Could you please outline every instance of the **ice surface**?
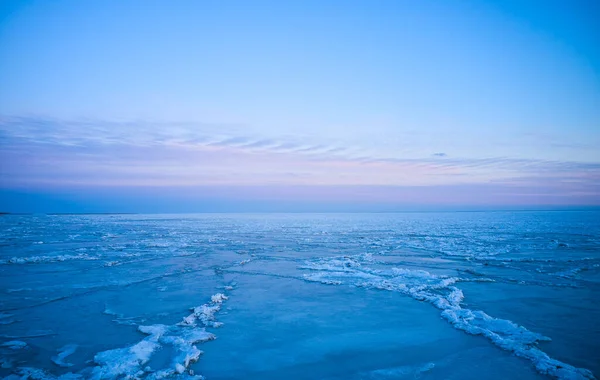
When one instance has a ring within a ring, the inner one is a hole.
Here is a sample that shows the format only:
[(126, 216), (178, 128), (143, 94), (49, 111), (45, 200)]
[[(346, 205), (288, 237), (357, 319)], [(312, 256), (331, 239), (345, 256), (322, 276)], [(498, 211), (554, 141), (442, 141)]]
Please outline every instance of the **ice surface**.
[(12, 314), (4, 313), (0, 312), (0, 325), (7, 325), (17, 322), (12, 318), (13, 316)]
[(63, 367), (70, 367), (74, 365), (71, 363), (65, 362), (65, 359), (69, 356), (73, 354), (76, 350), (78, 346), (75, 344), (68, 344), (60, 349), (58, 354), (54, 357), (53, 356), (52, 361), (57, 365)]
[(316, 378), (339, 379), (431, 378), (442, 379), (475, 376), (493, 379), (592, 378), (599, 373), (600, 305), (596, 300), (600, 284), (600, 212), (484, 212), (480, 213), (439, 213), (315, 215), (126, 215), (2, 216), (0, 227), (0, 378), (139, 378), (154, 379), (173, 378), (246, 379)]
[(61, 262), (73, 260), (97, 260), (100, 258), (96, 257), (90, 256), (86, 254), (79, 254), (77, 255), (69, 255), (47, 256), (16, 257), (13, 257), (8, 259), (0, 260), (0, 264), (29, 264), (48, 263)]
[(3, 342), (2, 347), (6, 347), (15, 350), (19, 350), (27, 347), (27, 343), (22, 341), (15, 340), (11, 341)]
[(362, 378), (367, 379), (377, 380), (396, 379), (416, 379), (420, 378), (422, 374), (429, 371), (435, 367), (435, 363), (428, 363), (418, 366), (406, 366), (390, 368), (375, 370), (363, 374)]
[(333, 285), (342, 285), (341, 277), (350, 285), (400, 292), (421, 301), (428, 301), (442, 311), (441, 316), (458, 329), (474, 335), (482, 335), (501, 348), (531, 361), (540, 372), (561, 379), (594, 379), (590, 370), (578, 368), (551, 358), (535, 346), (540, 341), (549, 341), (550, 338), (531, 331), (508, 320), (494, 318), (481, 311), (475, 311), (459, 306), (464, 299), (462, 291), (453, 285), (462, 280), (457, 277), (436, 276), (424, 270), (415, 270), (404, 268), (392, 268), (388, 271), (374, 270), (366, 265), (371, 259), (365, 260), (362, 255), (337, 257), (329, 259), (320, 259), (315, 262), (308, 262), (300, 268), (318, 272), (303, 276), (307, 280)]
[(31, 330), (26, 333), (21, 335), (12, 335), (6, 334), (0, 335), (1, 338), (10, 339), (21, 339), (34, 338), (45, 337), (55, 335), (55, 332), (51, 330)]
[(83, 376), (78, 374), (68, 373), (59, 376), (55, 376), (48, 372), (41, 369), (28, 367), (18, 367), (14, 373), (4, 378), (7, 380), (25, 380), (29, 379), (34, 380), (78, 380), (83, 379)]

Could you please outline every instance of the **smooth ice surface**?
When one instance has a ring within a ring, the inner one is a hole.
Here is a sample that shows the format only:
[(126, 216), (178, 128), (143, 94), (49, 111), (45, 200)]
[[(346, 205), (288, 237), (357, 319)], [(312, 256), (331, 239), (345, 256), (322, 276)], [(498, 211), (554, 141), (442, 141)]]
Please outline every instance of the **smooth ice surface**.
[(0, 217), (0, 376), (9, 378), (54, 379), (181, 378), (234, 379), (477, 379), (536, 378), (592, 379), (600, 373), (600, 305), (600, 212), (478, 212), (472, 213), (200, 215), (8, 215)]

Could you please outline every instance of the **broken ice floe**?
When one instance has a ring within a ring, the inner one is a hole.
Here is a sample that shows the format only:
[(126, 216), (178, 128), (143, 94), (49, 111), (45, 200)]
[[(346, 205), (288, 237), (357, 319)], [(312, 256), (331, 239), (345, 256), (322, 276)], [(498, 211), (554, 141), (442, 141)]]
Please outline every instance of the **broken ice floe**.
[(179, 323), (179, 325), (184, 326), (195, 326), (197, 321), (200, 321), (204, 326), (211, 327), (219, 327), (223, 324), (215, 321), (215, 313), (220, 311), (222, 302), (228, 298), (223, 293), (217, 293), (211, 297), (211, 302), (208, 304), (204, 304), (200, 306), (192, 308), (193, 313), (184, 318), (182, 322)]
[[(193, 313), (178, 324), (169, 326), (160, 324), (147, 326), (139, 326), (138, 330), (147, 336), (139, 342), (129, 347), (101, 352), (95, 355), (94, 360), (97, 365), (92, 371), (90, 377), (96, 379), (110, 379), (123, 377), (128, 378), (139, 378), (158, 379), (178, 375), (185, 375), (189, 378), (201, 379), (201, 376), (190, 373), (189, 365), (197, 361), (203, 352), (197, 348), (196, 344), (216, 339), (216, 335), (206, 331), (204, 327), (217, 327), (222, 325), (215, 320), (215, 313), (219, 311), (223, 301), (228, 298), (220, 292), (212, 296), (209, 303), (193, 308)], [(154, 353), (158, 350), (168, 347), (174, 352), (170, 367), (154, 371), (148, 366)], [(203, 327), (197, 327), (198, 322), (202, 323)]]
[(333, 285), (349, 284), (355, 286), (399, 292), (421, 301), (427, 301), (442, 311), (441, 316), (455, 327), (470, 334), (483, 336), (499, 347), (531, 361), (539, 372), (561, 379), (595, 379), (590, 370), (575, 367), (551, 358), (537, 347), (537, 342), (551, 339), (531, 331), (508, 320), (494, 318), (481, 311), (475, 311), (461, 307), (464, 296), (461, 290), (454, 285), (458, 282), (467, 280), (456, 277), (435, 275), (426, 271), (401, 268), (392, 268), (388, 270), (378, 270), (370, 268), (363, 255), (356, 255), (310, 261), (299, 268), (312, 271), (304, 275), (304, 280)]

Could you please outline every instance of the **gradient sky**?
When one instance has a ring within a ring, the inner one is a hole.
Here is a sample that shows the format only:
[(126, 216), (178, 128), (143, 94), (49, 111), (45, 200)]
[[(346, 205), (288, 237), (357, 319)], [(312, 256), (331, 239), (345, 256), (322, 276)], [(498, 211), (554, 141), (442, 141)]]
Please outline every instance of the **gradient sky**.
[(600, 5), (595, 1), (244, 1), (18, 1), (0, 0), (0, 211), (43, 212), (160, 212), (308, 210), (390, 210), (447, 207), (512, 207), (600, 205)]

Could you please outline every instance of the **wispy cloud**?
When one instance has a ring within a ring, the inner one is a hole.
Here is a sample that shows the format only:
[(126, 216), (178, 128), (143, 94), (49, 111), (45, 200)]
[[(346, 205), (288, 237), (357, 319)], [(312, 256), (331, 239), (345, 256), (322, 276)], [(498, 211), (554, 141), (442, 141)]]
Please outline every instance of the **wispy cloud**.
[(63, 146), (69, 147), (74, 146), (96, 147), (124, 145), (138, 147), (150, 147), (170, 145), (188, 149), (218, 147), (249, 151), (286, 152), (293, 152), (306, 154), (323, 153), (345, 153), (347, 149), (339, 146), (318, 144), (285, 137), (275, 139), (262, 136), (251, 136), (245, 135), (242, 127), (223, 124), (196, 123), (182, 122), (163, 123), (143, 121), (129, 122), (117, 121), (63, 120), (26, 117), (14, 117), (2, 116), (0, 120), (0, 138), (7, 140), (16, 140), (33, 144)]
[(338, 141), (312, 141), (308, 138), (253, 135), (240, 126), (196, 123), (170, 123), (79, 120), (75, 121), (0, 116), (0, 178), (2, 187), (68, 185), (120, 186), (382, 186), (402, 187), (502, 184), (503, 188), (524, 186), (528, 188), (553, 189), (555, 194), (597, 193), (600, 176), (600, 162), (582, 162), (503, 157), (459, 158), (438, 152), (428, 156), (405, 157), (372, 153), (360, 146), (351, 146)]

